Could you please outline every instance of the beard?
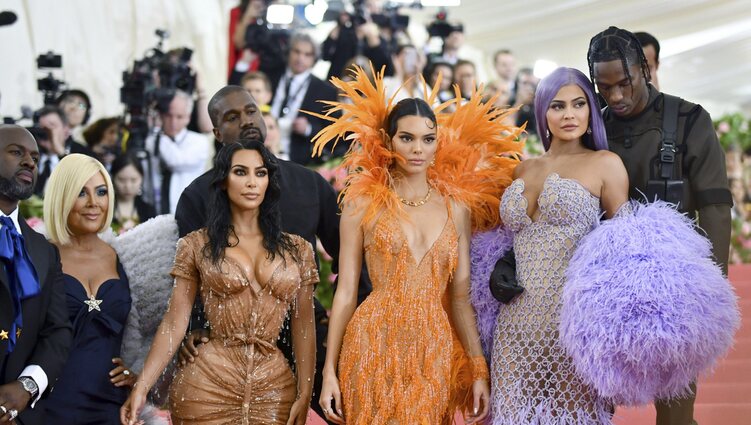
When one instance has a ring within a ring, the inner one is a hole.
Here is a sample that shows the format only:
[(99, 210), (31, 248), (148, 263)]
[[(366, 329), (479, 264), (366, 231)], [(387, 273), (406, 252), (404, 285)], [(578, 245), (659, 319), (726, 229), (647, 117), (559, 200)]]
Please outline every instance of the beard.
[(27, 185), (18, 183), (15, 179), (7, 179), (4, 177), (0, 177), (0, 194), (10, 199), (19, 201), (27, 199), (33, 194), (33, 191), (36, 180), (31, 184)]

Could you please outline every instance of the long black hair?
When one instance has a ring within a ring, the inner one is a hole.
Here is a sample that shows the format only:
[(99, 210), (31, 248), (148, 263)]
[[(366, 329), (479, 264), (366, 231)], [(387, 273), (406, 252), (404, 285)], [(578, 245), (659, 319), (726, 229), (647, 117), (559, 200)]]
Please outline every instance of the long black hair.
[(284, 259), (287, 252), (297, 262), (297, 255), (291, 238), (281, 230), (281, 213), (279, 207), (281, 192), (279, 181), (277, 160), (259, 140), (241, 139), (236, 142), (225, 145), (216, 156), (210, 188), (210, 202), (207, 208), (207, 227), (208, 241), (203, 250), (204, 255), (212, 260), (213, 264), (218, 264), (224, 257), (225, 249), (230, 246), (229, 240), (234, 231), (234, 227), (231, 222), (230, 202), (227, 193), (226, 184), (231, 168), (233, 155), (238, 151), (245, 149), (254, 150), (260, 154), (268, 173), (269, 182), (261, 205), (258, 219), (263, 239), (262, 244), (267, 253), (267, 257), (273, 261), (276, 255), (280, 255)]
[(641, 45), (636, 36), (632, 32), (612, 26), (606, 30), (596, 35), (591, 39), (587, 55), (590, 76), (593, 86), (595, 85), (594, 68), (594, 63), (620, 60), (624, 69), (624, 73), (628, 78), (631, 83), (632, 76), (629, 70), (629, 65), (638, 64), (647, 83), (651, 81), (651, 77), (648, 64)]

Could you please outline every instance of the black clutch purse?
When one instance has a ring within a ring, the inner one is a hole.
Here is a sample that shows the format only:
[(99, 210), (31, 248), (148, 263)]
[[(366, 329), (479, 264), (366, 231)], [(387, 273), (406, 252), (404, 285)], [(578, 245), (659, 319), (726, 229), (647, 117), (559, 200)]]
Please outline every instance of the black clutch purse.
[(497, 261), (491, 274), (489, 284), (492, 295), (499, 301), (506, 304), (510, 303), (513, 299), (524, 291), (524, 288), (518, 284), (516, 277), (516, 262), (513, 248)]

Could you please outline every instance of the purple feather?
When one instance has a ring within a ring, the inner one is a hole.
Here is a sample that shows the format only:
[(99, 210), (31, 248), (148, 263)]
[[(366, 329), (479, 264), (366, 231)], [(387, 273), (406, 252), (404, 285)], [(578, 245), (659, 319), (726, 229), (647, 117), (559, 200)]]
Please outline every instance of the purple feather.
[(602, 396), (624, 405), (642, 405), (657, 399), (671, 399), (687, 394), (689, 384), (701, 374), (709, 371), (730, 347), (740, 321), (736, 297), (731, 285), (723, 276), (720, 268), (709, 259), (711, 248), (710, 242), (696, 231), (692, 222), (668, 204), (660, 202), (646, 205), (633, 203), (633, 212), (605, 222), (583, 238), (576, 250), (567, 270), (567, 280), (562, 299), (560, 334), (562, 344), (572, 358), (578, 374)]
[(477, 316), (477, 324), (481, 341), (486, 358), (490, 359), (495, 326), (500, 307), (500, 303), (492, 296), (489, 286), (489, 280), (495, 264), (505, 253), (513, 247), (513, 232), (503, 227), (499, 227), (488, 231), (476, 233), (472, 238), (470, 250), (471, 262), (471, 276), (470, 299)]

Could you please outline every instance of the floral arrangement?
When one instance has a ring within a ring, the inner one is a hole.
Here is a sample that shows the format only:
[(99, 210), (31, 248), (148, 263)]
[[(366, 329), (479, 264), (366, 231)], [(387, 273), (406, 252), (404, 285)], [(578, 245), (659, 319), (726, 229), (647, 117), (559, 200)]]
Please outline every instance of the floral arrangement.
[(729, 261), (730, 264), (736, 264), (751, 263), (751, 223), (739, 217), (733, 220), (732, 224), (731, 239), (731, 243)]
[[(316, 247), (319, 261), (319, 272), (320, 282), (316, 289), (316, 297), (327, 310), (330, 310), (333, 303), (334, 285), (336, 278), (336, 274), (332, 272), (332, 259), (324, 249), (319, 240)], [(344, 184), (347, 174), (345, 169), (341, 165), (343, 158), (333, 158), (314, 168), (321, 176), (333, 186), (338, 194), (344, 189)]]
[(740, 148), (743, 152), (751, 147), (751, 131), (749, 131), (749, 120), (740, 113), (727, 114), (714, 121), (714, 126), (719, 140), (724, 150), (728, 151), (731, 147)]

